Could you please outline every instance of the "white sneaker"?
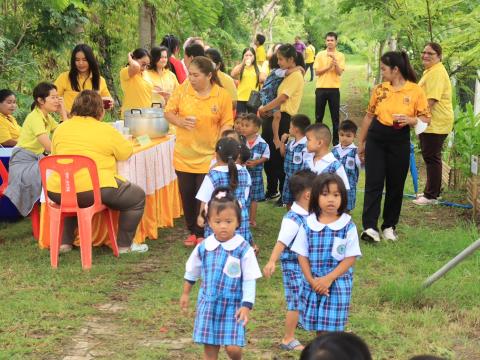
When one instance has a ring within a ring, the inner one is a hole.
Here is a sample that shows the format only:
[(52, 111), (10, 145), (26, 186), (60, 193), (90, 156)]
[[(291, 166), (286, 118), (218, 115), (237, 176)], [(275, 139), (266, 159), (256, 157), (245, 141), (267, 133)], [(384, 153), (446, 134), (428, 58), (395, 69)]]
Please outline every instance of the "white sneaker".
[(389, 228), (384, 229), (382, 233), (383, 237), (385, 240), (396, 241), (398, 238), (395, 231), (393, 227), (389, 227)]
[(436, 199), (427, 199), (427, 198), (423, 196), (419, 196), (418, 198), (412, 201), (415, 204), (421, 206), (430, 205), (434, 205), (438, 204), (438, 200)]
[(120, 254), (131, 253), (143, 253), (148, 251), (148, 245), (146, 244), (140, 244), (132, 243), (130, 247), (128, 248), (120, 248), (119, 251)]
[(372, 228), (368, 228), (361, 233), (361, 239), (370, 242), (380, 242), (380, 235), (378, 231), (377, 231)]

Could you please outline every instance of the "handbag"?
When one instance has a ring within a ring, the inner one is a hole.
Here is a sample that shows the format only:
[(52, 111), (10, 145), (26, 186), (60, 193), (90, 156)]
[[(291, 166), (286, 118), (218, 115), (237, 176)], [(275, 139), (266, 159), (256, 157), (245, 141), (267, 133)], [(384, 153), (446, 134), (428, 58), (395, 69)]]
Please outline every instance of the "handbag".
[(258, 109), (262, 104), (261, 99), (260, 92), (258, 91), (252, 90), (254, 91), (251, 91), (249, 98), (246, 105), (249, 110), (255, 113), (256, 113)]

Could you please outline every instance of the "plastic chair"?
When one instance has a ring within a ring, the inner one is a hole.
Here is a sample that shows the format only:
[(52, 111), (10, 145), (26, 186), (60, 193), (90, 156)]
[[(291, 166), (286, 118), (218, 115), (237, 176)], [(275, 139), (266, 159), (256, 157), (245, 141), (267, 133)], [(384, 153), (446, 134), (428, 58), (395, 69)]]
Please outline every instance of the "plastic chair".
[[(92, 219), (95, 214), (103, 211), (114, 256), (118, 257), (119, 255), (114, 226), (112, 210), (103, 205), (101, 201), (100, 189), (97, 169), (94, 161), (87, 157), (79, 155), (53, 155), (41, 159), (39, 163), (45, 197), (50, 219), (50, 248), (51, 266), (57, 269), (59, 251), (62, 236), (65, 217), (77, 216), (80, 241), (81, 260), (83, 269), (90, 269), (92, 260)], [(91, 206), (81, 209), (78, 205), (74, 181), (74, 174), (83, 169), (88, 169), (93, 187), (94, 202)], [(61, 205), (56, 204), (48, 198), (47, 189), (47, 170), (55, 171), (60, 175), (61, 181)]]
[(0, 185), (0, 197), (2, 197), (5, 190), (8, 184), (8, 172), (3, 163), (3, 162), (0, 161), (0, 177), (2, 181), (2, 182)]
[(37, 201), (37, 203), (35, 203), (30, 214), (29, 215), (31, 220), (32, 226), (32, 233), (35, 240), (39, 240), (40, 234), (40, 212), (39, 207), (40, 209), (40, 205)]

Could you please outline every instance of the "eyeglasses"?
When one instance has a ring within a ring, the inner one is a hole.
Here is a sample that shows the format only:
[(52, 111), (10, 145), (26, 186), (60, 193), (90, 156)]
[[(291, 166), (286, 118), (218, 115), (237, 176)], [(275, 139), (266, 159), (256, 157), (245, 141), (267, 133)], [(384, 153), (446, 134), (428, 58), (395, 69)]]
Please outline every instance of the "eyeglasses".
[(433, 56), (437, 54), (438, 53), (432, 52), (422, 51), (421, 53), (422, 55), (426, 55)]

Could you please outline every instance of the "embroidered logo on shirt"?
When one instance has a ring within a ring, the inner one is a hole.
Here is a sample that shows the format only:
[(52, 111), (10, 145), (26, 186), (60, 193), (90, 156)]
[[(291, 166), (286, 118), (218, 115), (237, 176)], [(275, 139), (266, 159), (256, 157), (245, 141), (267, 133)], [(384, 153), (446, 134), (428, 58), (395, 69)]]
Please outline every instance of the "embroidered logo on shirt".
[(216, 105), (214, 104), (211, 108), (211, 112), (215, 114), (218, 112), (218, 109)]
[(344, 244), (340, 244), (340, 246), (339, 244), (336, 250), (338, 254), (343, 255), (344, 255), (346, 250), (346, 246)]
[(354, 169), (355, 167), (355, 160), (351, 157), (347, 159), (346, 166), (349, 169)]
[(228, 256), (226, 263), (224, 267), (223, 272), (228, 276), (232, 278), (237, 278), (241, 276), (241, 268), (240, 259), (238, 259), (232, 256)]
[(404, 96), (403, 101), (404, 104), (406, 105), (410, 104), (411, 99), (410, 96)]
[(302, 153), (296, 153), (298, 154), (294, 154), (293, 161), (294, 164), (301, 164), (303, 160), (303, 156)]

